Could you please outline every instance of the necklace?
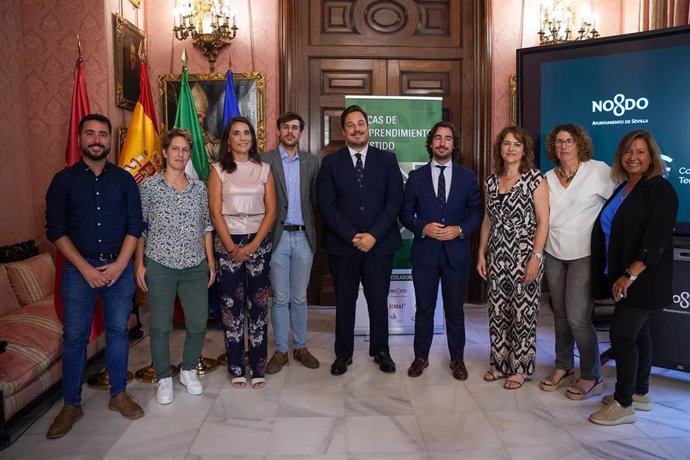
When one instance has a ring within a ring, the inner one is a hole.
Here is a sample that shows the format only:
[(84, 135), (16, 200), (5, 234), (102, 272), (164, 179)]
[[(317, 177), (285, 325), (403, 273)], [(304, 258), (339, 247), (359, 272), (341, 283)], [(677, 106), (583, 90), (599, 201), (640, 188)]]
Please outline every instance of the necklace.
[(579, 169), (580, 164), (578, 162), (578, 165), (576, 169), (571, 173), (570, 174), (566, 174), (561, 166), (558, 167), (557, 171), (562, 178), (565, 179), (566, 183), (570, 183), (577, 173)]

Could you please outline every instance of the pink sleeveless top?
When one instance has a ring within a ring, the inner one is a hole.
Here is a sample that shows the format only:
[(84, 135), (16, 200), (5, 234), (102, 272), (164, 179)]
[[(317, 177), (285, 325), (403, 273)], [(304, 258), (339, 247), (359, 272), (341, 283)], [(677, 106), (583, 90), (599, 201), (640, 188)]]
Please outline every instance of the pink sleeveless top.
[(270, 166), (263, 162), (258, 164), (251, 161), (243, 162), (237, 162), (237, 169), (231, 173), (223, 171), (219, 161), (212, 164), (218, 173), (222, 184), (222, 213), (230, 234), (249, 234), (257, 232), (264, 217), (265, 213), (264, 199), (265, 187), (270, 171)]

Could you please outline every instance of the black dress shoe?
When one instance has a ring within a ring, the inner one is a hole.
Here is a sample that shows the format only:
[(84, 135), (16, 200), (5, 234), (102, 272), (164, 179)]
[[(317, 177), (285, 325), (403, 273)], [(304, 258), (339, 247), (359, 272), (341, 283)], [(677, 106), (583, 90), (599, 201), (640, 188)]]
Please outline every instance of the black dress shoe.
[(381, 371), (385, 373), (396, 373), (396, 366), (389, 353), (385, 351), (382, 351), (377, 353), (374, 357), (374, 361), (378, 364)]
[(468, 372), (465, 365), (464, 361), (455, 360), (451, 360), (450, 365), (450, 369), (452, 370), (452, 374), (455, 379), (462, 381), (467, 380), (468, 376)]
[(330, 371), (332, 375), (341, 375), (347, 372), (347, 366), (352, 365), (352, 358), (345, 358), (337, 357), (331, 366)]

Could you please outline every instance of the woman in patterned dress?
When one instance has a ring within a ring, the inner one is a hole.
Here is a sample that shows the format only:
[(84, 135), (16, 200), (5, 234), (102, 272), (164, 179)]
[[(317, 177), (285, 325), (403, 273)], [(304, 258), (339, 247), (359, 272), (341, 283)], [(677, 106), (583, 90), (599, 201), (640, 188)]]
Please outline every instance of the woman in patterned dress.
[(534, 166), (533, 143), (528, 133), (522, 127), (512, 126), (503, 129), (497, 137), (493, 149), (494, 173), (486, 179), (486, 212), (482, 223), (477, 268), (480, 276), (488, 282), (488, 298), (490, 345), (490, 368), (484, 375), (484, 381), (494, 381), (507, 376), (504, 389), (517, 389), (534, 373), (536, 350), (536, 323), (541, 287), (543, 250), (548, 232), (549, 209), (548, 204), (548, 189), (541, 173)]
[(175, 128), (166, 133), (161, 140), (163, 154), (166, 160), (166, 170), (144, 181), (140, 187), (143, 216), (147, 229), (139, 240), (135, 256), (135, 278), (139, 288), (148, 293), (148, 304), (150, 312), (150, 343), (152, 360), (158, 382), (157, 403), (168, 404), (173, 401), (173, 386), (169, 350), (169, 334), (172, 329), (172, 317), (176, 294), (180, 298), (185, 317), (186, 334), (180, 380), (190, 394), (199, 395), (204, 390), (197, 376), (195, 366), (200, 356), (205, 336), (208, 317), (208, 287), (215, 281), (215, 263), (212, 244), (212, 228), (208, 208), (208, 192), (203, 182), (189, 177), (185, 172), (185, 168), (190, 159), (192, 140), (190, 132)]
[(220, 287), (221, 316), (224, 328), (228, 368), (233, 388), (245, 388), (247, 384), (243, 362), (244, 350), (244, 330), (245, 316), (249, 316), (249, 355), (251, 384), (252, 388), (262, 388), (265, 384), (267, 349), (267, 318), (271, 245), (270, 231), (276, 216), (276, 201), (274, 184), (269, 165), (260, 161), (255, 131), (249, 120), (243, 117), (233, 117), (226, 126), (220, 144), (220, 161), (213, 163), (209, 180), (209, 200), (212, 221), (217, 233), (214, 244)]

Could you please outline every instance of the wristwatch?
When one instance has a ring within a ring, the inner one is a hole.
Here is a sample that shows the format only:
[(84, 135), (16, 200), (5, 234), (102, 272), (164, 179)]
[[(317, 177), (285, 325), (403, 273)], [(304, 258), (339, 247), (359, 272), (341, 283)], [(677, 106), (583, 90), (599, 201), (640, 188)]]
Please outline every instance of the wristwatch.
[(624, 276), (632, 281), (635, 281), (638, 277), (640, 275), (634, 275), (626, 269), (624, 272)]
[(541, 252), (533, 252), (532, 255), (533, 256), (540, 260), (544, 259), (543, 258), (543, 253)]
[(464, 232), (460, 226), (458, 226), (459, 231), (458, 238), (460, 239), (464, 239)]

